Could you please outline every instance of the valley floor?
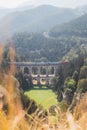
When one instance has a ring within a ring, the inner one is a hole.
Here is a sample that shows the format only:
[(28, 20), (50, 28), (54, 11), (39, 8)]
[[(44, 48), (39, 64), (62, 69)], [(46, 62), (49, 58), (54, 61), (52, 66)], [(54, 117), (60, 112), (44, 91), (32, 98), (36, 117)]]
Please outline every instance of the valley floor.
[(57, 101), (55, 93), (53, 93), (53, 91), (45, 86), (39, 87), (37, 86), (33, 88), (29, 91), (26, 91), (25, 94), (26, 95), (31, 99), (32, 99), (39, 105), (40, 103), (41, 107), (42, 105), (44, 109), (47, 109), (52, 106), (57, 104)]

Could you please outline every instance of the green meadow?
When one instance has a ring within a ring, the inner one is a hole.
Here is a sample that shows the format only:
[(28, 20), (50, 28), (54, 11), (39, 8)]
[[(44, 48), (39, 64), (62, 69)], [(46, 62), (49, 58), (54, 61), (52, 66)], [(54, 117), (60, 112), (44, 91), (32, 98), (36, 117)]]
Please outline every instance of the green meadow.
[(55, 93), (50, 89), (45, 86), (44, 86), (40, 88), (37, 86), (38, 87), (34, 87), (34, 88), (30, 90), (25, 92), (25, 96), (26, 95), (31, 99), (33, 99), (39, 106), (39, 104), (43, 106), (44, 109), (47, 109), (51, 106), (57, 104), (57, 101)]

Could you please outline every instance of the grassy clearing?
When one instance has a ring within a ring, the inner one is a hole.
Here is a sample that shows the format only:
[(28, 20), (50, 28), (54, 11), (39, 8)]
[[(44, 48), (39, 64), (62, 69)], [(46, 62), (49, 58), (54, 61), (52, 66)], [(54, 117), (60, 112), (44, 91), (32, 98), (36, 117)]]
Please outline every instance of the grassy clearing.
[(53, 93), (51, 89), (49, 89), (45, 86), (41, 87), (43, 88), (35, 87), (31, 90), (30, 91), (26, 91), (25, 93), (29, 98), (34, 100), (37, 104), (41, 104), (45, 110), (46, 109), (47, 109), (51, 106), (57, 104), (57, 101), (55, 93)]

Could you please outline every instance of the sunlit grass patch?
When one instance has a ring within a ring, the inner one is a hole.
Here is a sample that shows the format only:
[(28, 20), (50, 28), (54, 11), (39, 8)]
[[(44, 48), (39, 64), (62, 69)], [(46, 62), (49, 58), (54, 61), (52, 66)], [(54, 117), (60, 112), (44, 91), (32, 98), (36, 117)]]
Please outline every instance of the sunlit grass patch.
[(51, 106), (57, 104), (57, 101), (55, 93), (53, 93), (51, 89), (49, 89), (45, 86), (41, 88), (37, 87), (35, 87), (35, 88), (29, 91), (26, 91), (25, 94), (31, 99), (32, 99), (38, 104), (42, 105), (44, 109), (47, 109)]

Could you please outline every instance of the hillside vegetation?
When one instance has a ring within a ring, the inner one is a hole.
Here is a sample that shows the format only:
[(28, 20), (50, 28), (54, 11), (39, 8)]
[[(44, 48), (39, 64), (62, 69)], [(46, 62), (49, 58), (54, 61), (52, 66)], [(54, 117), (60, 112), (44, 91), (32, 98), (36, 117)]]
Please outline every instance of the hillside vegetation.
[(71, 21), (71, 22), (64, 24), (60, 26), (57, 26), (52, 29), (51, 28), (50, 34), (51, 36), (56, 37), (61, 37), (59, 36), (63, 37), (61, 36), (66, 37), (71, 37), (69, 36), (79, 37), (86, 37), (87, 35), (87, 14), (86, 14), (84, 15), (83, 15), (80, 17), (76, 19)]
[[(17, 33), (12, 36), (12, 41), (9, 40), (9, 38), (6, 42), (7, 46), (8, 46), (11, 44), (13, 44), (15, 48), (17, 56), (17, 60), (22, 61), (57, 61), (67, 59), (71, 60), (72, 59), (78, 57), (79, 54), (82, 53), (85, 55), (87, 54), (87, 36), (87, 16), (86, 14), (78, 18), (77, 19), (65, 24), (61, 25), (62, 26), (57, 26), (53, 28), (48, 32), (42, 33), (29, 33), (25, 32)], [(12, 42), (14, 43), (11, 43)]]

